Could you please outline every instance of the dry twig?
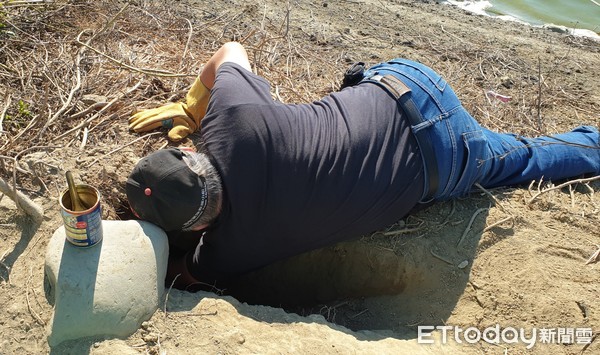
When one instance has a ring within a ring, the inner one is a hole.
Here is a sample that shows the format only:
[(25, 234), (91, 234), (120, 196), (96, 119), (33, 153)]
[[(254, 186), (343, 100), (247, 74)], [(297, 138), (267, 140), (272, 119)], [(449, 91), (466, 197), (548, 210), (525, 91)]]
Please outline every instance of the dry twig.
[(598, 248), (586, 262), (586, 265), (598, 262), (600, 259), (600, 245), (597, 245), (597, 249)]
[(515, 226), (514, 225), (514, 215), (503, 206), (500, 202), (493, 194), (478, 183), (474, 185), (481, 190), (488, 196), (492, 199), (496, 206), (498, 206), (501, 210), (509, 215), (509, 216), (501, 220), (496, 222), (491, 225), (484, 228), (483, 232), (486, 232), (497, 226), (502, 224), (508, 221), (512, 221), (512, 223), (511, 227)]
[(542, 190), (540, 190), (538, 185), (538, 192), (531, 197), (527, 202), (527, 205), (529, 205), (538, 197), (544, 193), (564, 188), (564, 187), (579, 183), (585, 183), (593, 181), (600, 180), (600, 175), (588, 178), (579, 179), (568, 181), (559, 185), (555, 186)]
[(79, 91), (81, 87), (81, 74), (80, 67), (82, 51), (80, 49), (77, 53), (75, 61), (75, 69), (76, 73), (75, 77), (76, 81), (69, 94), (66, 100), (58, 111), (48, 119), (42, 128), (37, 135), (37, 139), (40, 139), (45, 132), (48, 127), (56, 121), (56, 119), (62, 116), (70, 107), (72, 101), (74, 97)]
[(164, 307), (163, 312), (164, 310), (164, 317), (167, 318), (167, 306), (170, 293), (176, 281), (181, 275), (182, 274), (177, 274), (174, 278), (165, 296)]
[(392, 236), (402, 234), (407, 234), (417, 232), (424, 229), (424, 222), (420, 222), (416, 227), (411, 227), (409, 226), (402, 228), (382, 233), (385, 236)]
[(455, 264), (446, 258), (440, 255), (436, 253), (431, 249), (430, 250), (431, 255), (440, 260), (450, 265), (454, 265)]
[(3, 124), (3, 120), (4, 122), (5, 115), (10, 105), (11, 101), (11, 96), (9, 95), (7, 95), (5, 102), (4, 107), (1, 113), (0, 114), (0, 134), (4, 133)]
[(140, 140), (151, 137), (152, 136), (160, 134), (163, 134), (163, 132), (154, 132), (141, 136), (126, 144), (118, 147), (103, 155), (86, 164), (85, 167), (88, 168), (100, 160), (108, 156), (110, 156), (120, 150), (126, 147), (135, 143)]
[(488, 208), (481, 208), (475, 211), (475, 212), (472, 216), (465, 230), (458, 241), (456, 245), (456, 247), (460, 247), (460, 246), (468, 233), (469, 233), (472, 227), (472, 225), (476, 217), (482, 212), (489, 210), (489, 206)]
[(111, 106), (117, 102), (122, 98), (132, 92), (136, 90), (141, 85), (141, 81), (140, 81), (120, 95), (116, 97), (107, 104), (100, 110), (97, 113), (83, 121), (78, 125), (57, 136), (52, 139), (53, 142), (64, 137), (78, 130), (87, 126), (92, 121), (98, 117), (103, 113), (108, 110)]
[(33, 275), (32, 266), (30, 269), (29, 276), (27, 280), (26, 289), (26, 301), (29, 312), (39, 325), (44, 326), (46, 325), (46, 322), (32, 309), (29, 298), (29, 291), (30, 287), (31, 279)]
[(102, 56), (106, 58), (110, 61), (117, 65), (138, 73), (159, 77), (170, 77), (174, 78), (179, 77), (194, 77), (198, 74), (178, 74), (170, 72), (164, 70), (144, 68), (137, 68), (133, 66), (124, 63), (108, 55), (93, 47), (86, 43), (82, 42), (77, 38), (77, 43), (82, 46), (89, 49)]
[(6, 195), (14, 201), (26, 214), (30, 216), (36, 221), (41, 221), (44, 215), (43, 208), (32, 201), (29, 198), (19, 191), (10, 187), (10, 185), (0, 177), (0, 192)]

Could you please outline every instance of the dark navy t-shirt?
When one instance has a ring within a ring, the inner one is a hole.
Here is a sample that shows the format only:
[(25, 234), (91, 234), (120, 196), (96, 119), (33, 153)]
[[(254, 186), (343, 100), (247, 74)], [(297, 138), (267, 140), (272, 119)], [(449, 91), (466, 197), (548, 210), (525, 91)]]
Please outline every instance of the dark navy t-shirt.
[(366, 83), (331, 94), (321, 100), (308, 104), (282, 104), (272, 99), (268, 82), (234, 63), (225, 63), (219, 67), (206, 116), (202, 122), (201, 133), (213, 162), (221, 177), (224, 189), (223, 210), (216, 222), (206, 233), (194, 257), (188, 260), (188, 266), (193, 275), (200, 280), (212, 284), (214, 275), (227, 276), (248, 272), (276, 261), (311, 250), (358, 237), (385, 227), (403, 218), (419, 200), (423, 191), (423, 170), (422, 159), (408, 123), (399, 111), (395, 100), (381, 88), (371, 83)]

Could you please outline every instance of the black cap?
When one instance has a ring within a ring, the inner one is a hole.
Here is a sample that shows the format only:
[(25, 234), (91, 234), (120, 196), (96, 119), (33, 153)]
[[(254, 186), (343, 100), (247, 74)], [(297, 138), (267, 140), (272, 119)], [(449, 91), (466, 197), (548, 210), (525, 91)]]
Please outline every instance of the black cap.
[(190, 169), (184, 160), (185, 152), (175, 148), (169, 148), (154, 152), (140, 160), (127, 180), (126, 191), (130, 206), (139, 218), (153, 223), (159, 226), (167, 232), (187, 229), (199, 220), (206, 207), (208, 195), (204, 178), (200, 176)]

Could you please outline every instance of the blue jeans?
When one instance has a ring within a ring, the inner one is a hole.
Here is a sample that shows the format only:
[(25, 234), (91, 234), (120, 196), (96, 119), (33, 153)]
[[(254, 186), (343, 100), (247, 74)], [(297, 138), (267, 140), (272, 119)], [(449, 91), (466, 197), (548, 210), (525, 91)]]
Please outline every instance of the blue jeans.
[[(482, 127), (463, 107), (453, 90), (440, 75), (424, 65), (404, 59), (396, 59), (375, 65), (365, 72), (365, 79), (377, 75), (393, 74), (411, 89), (411, 97), (421, 114), (422, 122), (412, 126), (413, 132), (427, 130), (428, 136), (432, 143), (437, 162), (439, 177), (439, 186), (431, 199), (442, 200), (467, 194), (477, 182), (484, 187), (495, 187), (528, 183), (535, 179), (556, 180), (574, 177), (586, 174), (600, 174), (600, 134), (597, 128), (589, 126), (581, 126), (568, 133), (532, 138), (527, 138), (512, 134), (496, 133)], [(423, 196), (428, 196), (428, 185)], [(426, 185), (428, 180), (426, 173)]]

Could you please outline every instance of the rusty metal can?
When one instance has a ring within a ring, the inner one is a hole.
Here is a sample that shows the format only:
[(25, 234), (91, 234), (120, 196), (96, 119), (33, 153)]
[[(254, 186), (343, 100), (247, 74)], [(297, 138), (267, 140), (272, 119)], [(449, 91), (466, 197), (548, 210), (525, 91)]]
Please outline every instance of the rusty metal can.
[(62, 192), (59, 199), (61, 210), (61, 215), (64, 223), (66, 238), (71, 244), (80, 247), (90, 247), (100, 242), (103, 236), (102, 223), (102, 211), (100, 202), (101, 198), (99, 191), (95, 188), (89, 185), (76, 185), (76, 191), (84, 205), (89, 208), (82, 211), (73, 211), (70, 194), (68, 189)]

